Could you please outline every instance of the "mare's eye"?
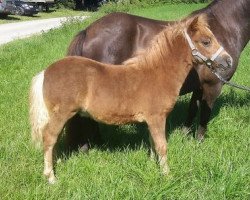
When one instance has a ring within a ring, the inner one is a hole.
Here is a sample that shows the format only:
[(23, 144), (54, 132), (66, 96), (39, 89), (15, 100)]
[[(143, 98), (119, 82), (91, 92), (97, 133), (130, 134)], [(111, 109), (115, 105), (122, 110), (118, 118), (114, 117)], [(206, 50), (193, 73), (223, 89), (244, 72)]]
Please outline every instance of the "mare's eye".
[(210, 46), (211, 42), (211, 40), (209, 39), (205, 40), (202, 41), (203, 46), (207, 47)]

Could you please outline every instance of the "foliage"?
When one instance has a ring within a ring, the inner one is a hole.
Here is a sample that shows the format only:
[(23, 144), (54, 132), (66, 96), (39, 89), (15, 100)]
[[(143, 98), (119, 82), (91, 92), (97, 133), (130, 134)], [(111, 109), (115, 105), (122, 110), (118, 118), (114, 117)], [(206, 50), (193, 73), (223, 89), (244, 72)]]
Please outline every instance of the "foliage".
[(75, 7), (75, 0), (55, 0), (55, 5), (59, 8), (65, 8), (74, 9)]
[[(94, 4), (97, 6), (103, 5), (105, 8), (101, 9), (106, 11), (104, 12), (122, 11), (126, 11), (130, 9), (128, 8), (135, 7), (145, 7), (158, 5), (169, 4), (188, 3), (207, 3), (212, 1), (210, 0), (96, 0)], [(71, 9), (76, 7), (74, 6), (79, 2), (76, 2), (80, 0), (56, 0), (56, 4), (60, 7), (71, 8)], [(84, 2), (85, 2), (86, 5), (86, 1), (81, 1)], [(107, 10), (110, 9), (110, 11)], [(87, 0), (90, 1), (92, 0)]]
[(203, 3), (211, 1), (209, 0), (111, 0), (101, 6), (99, 10), (102, 12), (107, 13), (115, 12), (118, 11), (127, 12), (132, 9), (141, 8), (147, 8), (153, 6), (168, 4), (188, 3), (196, 3), (201, 2)]

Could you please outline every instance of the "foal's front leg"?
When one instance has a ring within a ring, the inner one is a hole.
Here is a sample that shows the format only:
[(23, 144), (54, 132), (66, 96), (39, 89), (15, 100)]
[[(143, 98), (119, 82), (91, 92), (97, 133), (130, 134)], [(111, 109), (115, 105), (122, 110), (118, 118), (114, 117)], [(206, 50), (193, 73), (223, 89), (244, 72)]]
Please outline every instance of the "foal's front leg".
[(167, 162), (167, 143), (165, 133), (165, 126), (166, 120), (165, 116), (163, 117), (155, 117), (151, 119), (147, 122), (150, 134), (151, 152), (151, 159), (153, 156), (153, 149), (157, 155), (159, 164), (163, 174), (167, 176), (169, 172), (169, 168)]

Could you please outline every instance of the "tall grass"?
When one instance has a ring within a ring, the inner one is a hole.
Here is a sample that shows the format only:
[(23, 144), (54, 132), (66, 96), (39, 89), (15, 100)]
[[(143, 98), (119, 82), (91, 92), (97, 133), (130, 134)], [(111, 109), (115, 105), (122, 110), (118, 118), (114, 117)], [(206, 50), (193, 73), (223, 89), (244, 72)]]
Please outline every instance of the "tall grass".
[[(0, 122), (0, 199), (7, 199), (214, 199), (249, 199), (250, 195), (249, 183), (250, 179), (250, 128), (249, 101), (250, 97), (248, 93), (225, 86), (216, 104), (205, 142), (200, 144), (193, 138), (184, 136), (180, 128), (185, 118), (188, 105), (189, 96), (181, 97), (167, 122), (168, 130), (170, 177), (161, 176), (157, 164), (148, 158), (148, 133), (145, 125), (138, 125), (112, 126), (100, 125), (104, 145), (100, 146), (93, 145), (88, 155), (76, 152), (69, 155), (64, 152), (63, 148), (59, 149), (56, 170), (58, 182), (52, 186), (47, 184), (46, 180), (42, 177), (43, 163), (43, 155), (32, 146), (30, 140), (30, 131), (28, 119), (28, 92), (31, 78), (49, 64), (65, 55), (68, 44), (76, 33), (90, 23), (94, 19), (89, 19), (85, 22), (67, 23), (61, 28), (28, 39), (16, 41), (0, 47), (0, 109), (1, 113)], [(171, 19), (188, 14), (193, 9), (197, 9), (199, 5), (180, 5), (173, 13), (173, 7), (169, 6), (158, 7), (141, 10), (131, 10), (132, 13), (160, 19)], [(233, 80), (241, 84), (250, 85), (249, 75), (250, 51), (249, 44), (242, 54), (238, 68)]]

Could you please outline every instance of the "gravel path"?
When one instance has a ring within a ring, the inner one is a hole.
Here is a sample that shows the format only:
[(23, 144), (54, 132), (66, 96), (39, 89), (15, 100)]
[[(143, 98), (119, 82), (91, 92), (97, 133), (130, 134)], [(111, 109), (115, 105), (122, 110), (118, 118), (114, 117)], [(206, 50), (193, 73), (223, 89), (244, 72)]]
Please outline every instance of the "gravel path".
[[(40, 33), (44, 31), (46, 32), (47, 31), (53, 28), (56, 28), (62, 25), (62, 23), (68, 19), (67, 17), (62, 17), (60, 18), (55, 18), (39, 20), (27, 21), (14, 23), (4, 24), (0, 25), (0, 45), (3, 44), (7, 43), (13, 40), (28, 37), (34, 34)], [(80, 17), (74, 17), (81, 20), (83, 20), (87, 17), (84, 16)]]

